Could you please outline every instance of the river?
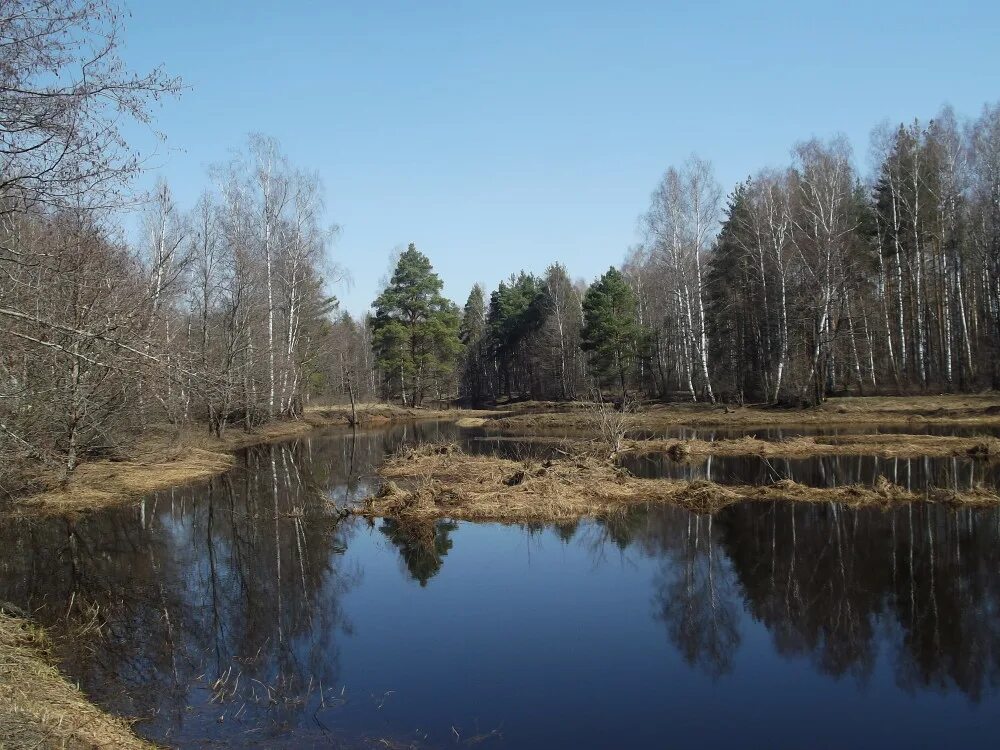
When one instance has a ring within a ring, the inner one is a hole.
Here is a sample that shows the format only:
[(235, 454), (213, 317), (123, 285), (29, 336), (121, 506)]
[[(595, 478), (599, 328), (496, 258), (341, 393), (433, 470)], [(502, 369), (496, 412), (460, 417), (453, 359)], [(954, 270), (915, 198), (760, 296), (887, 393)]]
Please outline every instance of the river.
[[(445, 438), (462, 441), (470, 449), (512, 451), (510, 445), (440, 422), (352, 433), (333, 431), (244, 451), (232, 471), (208, 482), (158, 493), (139, 504), (67, 518), (18, 520), (1, 529), (0, 597), (29, 610), (54, 633), (62, 668), (102, 706), (139, 719), (136, 732), (175, 747), (621, 748), (654, 747), (993, 747), (1000, 729), (1000, 510), (907, 505), (888, 511), (815, 504), (760, 503), (731, 506), (712, 517), (670, 507), (640, 508), (607, 522), (528, 526), (440, 522), (413, 529), (385, 520), (336, 520), (332, 511), (369, 493), (381, 458), (404, 442)], [(862, 482), (882, 470), (868, 459), (835, 458), (839, 473), (805, 461), (799, 475), (824, 484), (818, 472)], [(990, 470), (946, 463), (929, 467), (919, 481), (996, 481)], [(672, 474), (669, 462), (643, 463), (643, 474)], [(751, 469), (726, 468), (746, 482)]]

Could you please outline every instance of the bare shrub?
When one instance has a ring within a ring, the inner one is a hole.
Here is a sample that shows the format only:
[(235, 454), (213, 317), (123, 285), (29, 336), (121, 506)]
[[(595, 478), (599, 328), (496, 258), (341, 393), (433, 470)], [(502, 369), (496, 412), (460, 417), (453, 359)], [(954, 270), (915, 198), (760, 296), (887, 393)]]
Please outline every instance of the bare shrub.
[(635, 401), (626, 396), (616, 400), (606, 400), (601, 393), (597, 390), (592, 408), (598, 428), (600, 441), (605, 446), (610, 457), (615, 457), (623, 450), (625, 439), (630, 430), (634, 427), (634, 417), (636, 409)]

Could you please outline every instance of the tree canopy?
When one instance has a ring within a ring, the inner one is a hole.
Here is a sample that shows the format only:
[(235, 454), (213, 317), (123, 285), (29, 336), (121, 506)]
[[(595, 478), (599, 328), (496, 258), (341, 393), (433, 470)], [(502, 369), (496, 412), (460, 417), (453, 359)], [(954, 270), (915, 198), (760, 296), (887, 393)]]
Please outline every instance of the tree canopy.
[(399, 396), (405, 404), (417, 406), (422, 403), (430, 386), (438, 397), (442, 397), (444, 382), (450, 378), (461, 349), (459, 336), (460, 316), (456, 305), (441, 295), (442, 283), (428, 259), (412, 243), (400, 257), (388, 286), (374, 302), (373, 347), (376, 363), (383, 374), (383, 388), (386, 396)]
[(624, 398), (626, 394), (626, 378), (639, 356), (642, 337), (642, 328), (638, 320), (638, 299), (620, 271), (612, 267), (588, 289), (583, 300), (584, 324), (582, 334), (582, 348), (591, 354), (591, 365), (595, 374), (605, 380), (617, 380)]

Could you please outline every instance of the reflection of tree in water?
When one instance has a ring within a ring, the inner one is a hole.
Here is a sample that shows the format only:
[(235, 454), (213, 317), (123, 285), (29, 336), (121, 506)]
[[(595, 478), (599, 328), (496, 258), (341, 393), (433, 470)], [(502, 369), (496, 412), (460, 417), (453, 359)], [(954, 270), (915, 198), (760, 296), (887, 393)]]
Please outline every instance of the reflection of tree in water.
[(1000, 552), (1000, 509), (956, 509), (919, 503), (891, 509), (852, 509), (823, 504), (749, 503), (726, 508), (712, 520), (669, 507), (642, 509), (601, 522), (601, 540), (663, 558), (654, 596), (655, 616), (666, 624), (670, 638), (687, 660), (716, 676), (729, 670), (740, 641), (738, 619), (743, 609), (769, 629), (778, 654), (808, 658), (820, 673), (866, 681), (875, 667), (879, 648), (887, 649), (901, 689), (959, 690), (975, 700), (1000, 682)]
[(726, 529), (722, 537), (751, 614), (770, 628), (780, 653), (809, 656), (820, 671), (836, 676), (851, 674), (863, 680), (873, 671), (882, 624), (883, 639), (890, 648), (898, 685), (907, 690), (957, 688), (975, 700), (1000, 679), (1000, 586), (995, 574), (1000, 558), (1000, 512), (996, 510), (954, 510), (929, 504), (914, 504), (885, 511), (878, 509), (851, 510), (829, 505), (749, 504), (725, 509), (718, 521)]
[(579, 521), (565, 521), (555, 524), (554, 528), (557, 535), (564, 544), (569, 544), (575, 535), (579, 527)]
[(875, 617), (882, 607), (885, 592), (884, 569), (872, 560), (881, 535), (871, 532), (868, 523), (861, 524), (858, 515), (831, 505), (799, 506), (782, 504), (744, 507), (719, 518), (725, 529), (724, 539), (746, 597), (749, 612), (769, 628), (779, 654), (808, 656), (820, 671), (837, 677), (849, 674), (862, 681), (868, 679), (875, 664)]
[[(320, 682), (328, 693), (337, 684), (337, 638), (349, 628), (340, 609), (341, 594), (356, 582), (358, 571), (345, 570), (340, 556), (353, 527), (337, 527), (328, 515), (329, 500), (343, 503), (368, 491), (373, 470), (387, 449), (435, 435), (410, 426), (406, 431), (357, 433), (355, 439), (316, 439), (249, 450), (236, 470), (202, 486), (161, 493), (139, 505), (67, 519), (0, 522), (0, 597), (37, 614), (42, 621), (69, 635), (87, 630), (75, 644), (64, 639), (60, 649), (69, 672), (105, 704), (124, 713), (153, 718), (139, 726), (147, 735), (194, 744), (232, 731), (232, 721), (244, 722), (266, 739), (270, 726), (313, 727)], [(807, 658), (821, 673), (867, 680), (882, 648), (903, 689), (959, 690), (976, 700), (1000, 681), (1000, 510), (957, 510), (926, 504), (860, 511), (816, 504), (755, 503), (727, 508), (710, 520), (670, 507), (639, 509), (593, 524), (557, 528), (560, 539), (586, 545), (600, 537), (609, 549), (661, 558), (653, 598), (655, 615), (687, 661), (715, 676), (729, 671), (740, 642), (739, 615), (744, 611), (768, 629), (778, 652), (789, 658)], [(452, 524), (435, 524), (418, 534), (387, 521), (380, 529), (397, 548), (410, 574), (424, 585), (439, 571), (451, 544)], [(214, 705), (211, 686), (218, 680), (223, 699)]]
[(384, 519), (379, 529), (398, 550), (402, 561), (411, 577), (423, 586), (440, 571), (444, 559), (453, 544), (449, 534), (458, 527), (457, 523), (449, 521), (431, 521)]
[(671, 559), (661, 567), (654, 599), (657, 617), (666, 624), (670, 637), (688, 663), (702, 669), (715, 678), (731, 671), (734, 657), (740, 643), (739, 611), (726, 559), (714, 541), (712, 518), (689, 514), (681, 543), (672, 552)]
[(654, 581), (653, 609), (654, 617), (664, 623), (670, 640), (688, 663), (716, 677), (729, 673), (741, 640), (739, 627), (740, 611), (731, 571), (723, 550), (718, 546), (711, 516), (698, 516), (676, 507), (652, 506), (635, 508), (597, 520), (596, 534), (588, 534), (585, 542), (596, 559), (602, 559), (608, 543), (621, 552), (632, 549), (662, 561)]
[(0, 598), (18, 602), (66, 636), (85, 630), (89, 637), (60, 639), (65, 668), (113, 711), (152, 718), (140, 726), (151, 737), (211, 738), (222, 716), (265, 730), (310, 722), (320, 702), (319, 686), (332, 691), (337, 683), (337, 633), (348, 628), (339, 606), (341, 594), (354, 584), (358, 574), (337, 565), (348, 531), (330, 519), (327, 488), (349, 469), (319, 443), (306, 442), (250, 449), (237, 470), (200, 486), (159, 493), (139, 505), (89, 514), (77, 520), (56, 519), (4, 525), (0, 532), (7, 570), (0, 581)]

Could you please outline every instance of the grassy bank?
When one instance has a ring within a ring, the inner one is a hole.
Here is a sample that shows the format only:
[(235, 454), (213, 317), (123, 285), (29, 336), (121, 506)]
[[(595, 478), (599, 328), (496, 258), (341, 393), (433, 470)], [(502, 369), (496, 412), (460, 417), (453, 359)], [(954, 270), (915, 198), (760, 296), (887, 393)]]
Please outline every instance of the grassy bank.
[(851, 435), (824, 437), (800, 437), (777, 441), (770, 441), (749, 437), (709, 441), (696, 439), (686, 440), (639, 440), (626, 442), (623, 451), (640, 454), (663, 452), (677, 460), (714, 456), (735, 456), (744, 455), (779, 458), (788, 458), (818, 456), (875, 456), (883, 458), (966, 457), (988, 460), (1000, 460), (1000, 439), (986, 436), (974, 437), (960, 437), (941, 435), (901, 434)]
[[(830, 399), (817, 407), (803, 409), (756, 406), (737, 407), (700, 403), (644, 404), (629, 419), (635, 429), (655, 430), (681, 426), (700, 427), (760, 428), (789, 426), (822, 427), (919, 427), (925, 425), (960, 426), (1000, 426), (1000, 393), (990, 392), (979, 394), (884, 397), (854, 397)], [(600, 419), (598, 411), (583, 403), (560, 405), (538, 404), (520, 404), (519, 413), (489, 420), (489, 426), (521, 433), (560, 430), (588, 432), (595, 429)]]
[[(122, 460), (102, 459), (81, 463), (65, 484), (58, 481), (55, 472), (39, 476), (36, 482), (46, 489), (14, 499), (12, 510), (17, 513), (59, 513), (76, 512), (132, 501), (155, 491), (205, 479), (225, 471), (233, 465), (233, 451), (253, 445), (298, 437), (317, 429), (351, 425), (352, 412), (349, 405), (309, 408), (301, 419), (272, 422), (251, 433), (238, 429), (227, 430), (221, 439), (209, 434), (204, 426), (177, 427), (159, 426), (152, 428)], [(450, 410), (416, 409), (386, 404), (359, 404), (356, 413), (358, 424), (375, 426), (424, 419), (458, 420), (469, 416), (471, 412), (456, 409)]]
[[(968, 437), (899, 433), (882, 434), (849, 434), (833, 436), (805, 436), (775, 440), (765, 440), (749, 436), (711, 440), (698, 439), (622, 438), (619, 450), (621, 454), (644, 455), (662, 453), (677, 461), (693, 461), (711, 456), (755, 456), (767, 458), (804, 458), (822, 456), (869, 456), (904, 459), (925, 457), (938, 458), (956, 457), (1000, 462), (1000, 439), (985, 435)], [(547, 444), (567, 451), (596, 453), (610, 450), (607, 441), (588, 432), (565, 435), (544, 434), (538, 435), (493, 435), (490, 439), (497, 442)]]
[(35, 748), (40, 750), (51, 748), (121, 748), (125, 750), (151, 750), (154, 746), (138, 738), (124, 720), (110, 716), (89, 702), (79, 689), (67, 681), (51, 663), (48, 644), (43, 632), (25, 620), (0, 612), (0, 748)]
[(528, 522), (565, 521), (587, 516), (607, 516), (639, 503), (671, 503), (699, 512), (714, 512), (730, 504), (746, 501), (790, 500), (808, 502), (836, 502), (854, 506), (885, 505), (900, 502), (933, 502), (963, 505), (980, 505), (1000, 502), (996, 492), (985, 490), (958, 492), (938, 490), (918, 494), (882, 480), (873, 487), (810, 488), (787, 480), (759, 486), (719, 485), (711, 482), (636, 478), (607, 459), (583, 453), (545, 461), (517, 461), (487, 456), (465, 454), (454, 446), (440, 445), (410, 449), (389, 459), (379, 472), (386, 482), (378, 495), (368, 499), (358, 514), (413, 519), (451, 518), (476, 521)]

